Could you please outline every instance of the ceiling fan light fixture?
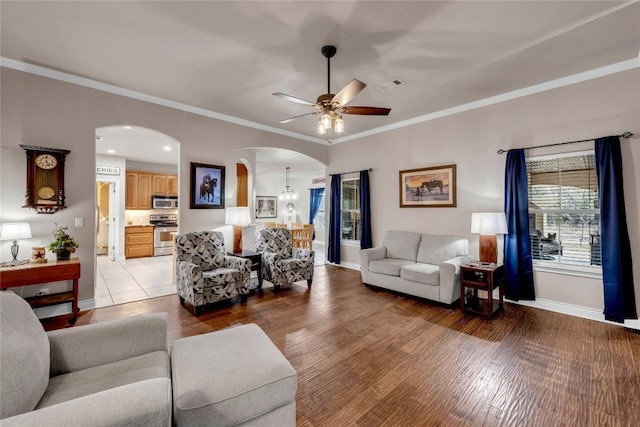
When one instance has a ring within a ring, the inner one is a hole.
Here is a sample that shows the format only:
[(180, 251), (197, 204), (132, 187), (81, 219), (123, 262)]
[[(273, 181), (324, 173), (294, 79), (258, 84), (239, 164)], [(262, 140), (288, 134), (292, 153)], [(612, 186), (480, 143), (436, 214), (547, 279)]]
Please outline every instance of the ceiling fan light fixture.
[(324, 113), (321, 117), (321, 119), (320, 119), (325, 129), (330, 129), (331, 127), (331, 115), (327, 113)]
[(339, 114), (336, 119), (334, 124), (333, 129), (336, 133), (340, 133), (344, 132), (344, 122), (341, 116)]
[(317, 125), (317, 133), (322, 135), (326, 134), (326, 129), (322, 121), (323, 120), (318, 120)]

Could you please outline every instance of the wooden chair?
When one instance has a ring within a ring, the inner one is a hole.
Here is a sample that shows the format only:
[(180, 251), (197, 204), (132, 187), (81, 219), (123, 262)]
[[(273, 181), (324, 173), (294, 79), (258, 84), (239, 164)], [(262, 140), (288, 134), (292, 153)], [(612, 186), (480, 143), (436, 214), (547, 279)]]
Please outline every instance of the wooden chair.
[(276, 222), (265, 222), (264, 224), (265, 228), (276, 228)]
[(285, 223), (286, 224), (282, 224), (278, 223), (277, 225), (276, 223), (276, 228), (287, 228), (287, 224)]
[(292, 231), (292, 241), (293, 247), (304, 249), (312, 250), (312, 242), (313, 238), (314, 228), (313, 224), (304, 224), (311, 227), (305, 227)]
[(291, 225), (291, 229), (298, 229), (303, 228), (303, 224), (300, 222), (292, 222)]

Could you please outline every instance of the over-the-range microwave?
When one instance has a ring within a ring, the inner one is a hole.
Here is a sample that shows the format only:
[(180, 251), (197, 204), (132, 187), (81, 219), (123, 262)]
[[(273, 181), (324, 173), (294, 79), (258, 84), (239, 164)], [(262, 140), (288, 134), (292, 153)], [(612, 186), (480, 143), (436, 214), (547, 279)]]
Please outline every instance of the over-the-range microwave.
[(154, 195), (152, 198), (152, 209), (178, 209), (178, 196), (165, 196)]

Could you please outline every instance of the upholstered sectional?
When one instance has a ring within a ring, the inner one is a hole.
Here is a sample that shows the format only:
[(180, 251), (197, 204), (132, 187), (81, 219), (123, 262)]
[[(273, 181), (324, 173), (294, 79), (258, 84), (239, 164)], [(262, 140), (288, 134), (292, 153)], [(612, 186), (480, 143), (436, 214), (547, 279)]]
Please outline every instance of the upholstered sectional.
[(387, 231), (381, 246), (360, 251), (361, 263), (361, 275), (363, 283), (447, 304), (451, 304), (460, 298), (460, 266), (474, 259), (469, 256), (468, 239), (459, 236), (423, 234), (409, 231)]

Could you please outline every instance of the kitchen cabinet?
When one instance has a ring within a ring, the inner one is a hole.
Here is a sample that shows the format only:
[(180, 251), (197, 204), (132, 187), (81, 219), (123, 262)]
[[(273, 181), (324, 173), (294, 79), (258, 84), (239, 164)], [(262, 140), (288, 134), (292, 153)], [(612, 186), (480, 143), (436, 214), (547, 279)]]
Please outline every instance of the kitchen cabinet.
[(136, 210), (148, 210), (152, 208), (152, 203), (151, 196), (155, 195), (178, 196), (178, 176), (140, 171), (126, 171), (126, 196), (125, 209)]
[(152, 176), (152, 195), (174, 196), (178, 195), (178, 175), (154, 174)]
[(172, 196), (178, 196), (179, 186), (178, 176), (176, 175), (167, 175), (167, 195)]
[(125, 193), (125, 209), (132, 209), (147, 210), (151, 209), (152, 174), (146, 172), (128, 171), (126, 172)]
[(125, 259), (133, 258), (153, 256), (153, 252), (154, 226), (127, 226), (125, 229)]

